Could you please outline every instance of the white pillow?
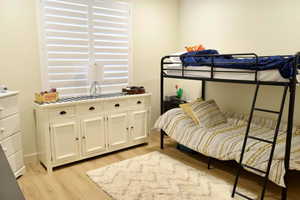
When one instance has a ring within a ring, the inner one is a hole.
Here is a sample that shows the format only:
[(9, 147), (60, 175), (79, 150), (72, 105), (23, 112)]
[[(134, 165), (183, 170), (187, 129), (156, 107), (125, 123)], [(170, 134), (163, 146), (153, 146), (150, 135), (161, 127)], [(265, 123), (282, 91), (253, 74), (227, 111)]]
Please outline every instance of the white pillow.
[(170, 61), (173, 62), (177, 63), (181, 63), (180, 57), (179, 56), (187, 52), (176, 52), (178, 53), (174, 53), (170, 54), (171, 56), (174, 55), (179, 57), (170, 57)]

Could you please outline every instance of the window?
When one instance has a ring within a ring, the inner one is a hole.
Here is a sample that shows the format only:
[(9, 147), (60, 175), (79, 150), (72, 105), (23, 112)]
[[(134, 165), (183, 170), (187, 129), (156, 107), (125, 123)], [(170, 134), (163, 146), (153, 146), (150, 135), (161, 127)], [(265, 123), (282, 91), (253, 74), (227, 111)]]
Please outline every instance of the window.
[(129, 77), (131, 62), (131, 50), (130, 30), (131, 23), (129, 2), (124, 0), (41, 0), (41, 42), (43, 59), (42, 60), (42, 77), (44, 85), (43, 89), (57, 88), (61, 96), (71, 96), (84, 95), (88, 94), (91, 82), (98, 81), (101, 88), (102, 93), (118, 92), (129, 83)]

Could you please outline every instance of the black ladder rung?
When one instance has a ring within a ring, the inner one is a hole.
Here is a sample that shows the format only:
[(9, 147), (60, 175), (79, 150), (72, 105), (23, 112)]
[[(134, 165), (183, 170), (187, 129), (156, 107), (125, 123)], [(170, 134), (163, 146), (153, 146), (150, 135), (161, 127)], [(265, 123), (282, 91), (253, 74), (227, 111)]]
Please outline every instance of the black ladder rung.
[(266, 172), (262, 170), (252, 167), (248, 165), (243, 164), (242, 166), (253, 170), (261, 173), (266, 174)]
[(264, 112), (276, 114), (280, 114), (280, 112), (271, 110), (258, 108), (254, 108), (254, 110)]
[(256, 200), (254, 199), (253, 199), (237, 191), (234, 193), (246, 199), (251, 200)]
[(271, 141), (260, 138), (252, 136), (248, 136), (248, 138), (260, 141), (271, 144), (273, 144), (273, 142)]

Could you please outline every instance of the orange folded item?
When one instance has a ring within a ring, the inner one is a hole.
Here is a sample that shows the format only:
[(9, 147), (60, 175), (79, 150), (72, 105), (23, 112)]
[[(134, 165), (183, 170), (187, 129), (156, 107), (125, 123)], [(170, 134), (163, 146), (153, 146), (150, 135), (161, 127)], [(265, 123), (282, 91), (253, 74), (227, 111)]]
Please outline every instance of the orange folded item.
[(201, 45), (189, 46), (188, 46), (184, 48), (188, 51), (186, 52), (192, 52), (205, 50), (204, 46), (200, 44)]

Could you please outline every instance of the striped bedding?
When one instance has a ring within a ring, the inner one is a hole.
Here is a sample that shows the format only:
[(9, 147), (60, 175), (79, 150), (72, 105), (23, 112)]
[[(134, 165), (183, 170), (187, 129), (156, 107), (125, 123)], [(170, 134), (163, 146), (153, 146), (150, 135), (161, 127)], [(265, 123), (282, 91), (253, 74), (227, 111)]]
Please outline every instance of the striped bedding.
[[(225, 113), (229, 122), (221, 124), (213, 128), (207, 129), (195, 124), (180, 108), (176, 108), (169, 111), (159, 117), (154, 126), (155, 129), (162, 129), (166, 134), (179, 143), (188, 147), (207, 156), (222, 160), (234, 160), (238, 162), (239, 160), (247, 124), (247, 116), (241, 114)], [(280, 129), (269, 177), (270, 180), (280, 186), (285, 187), (284, 178), (285, 171), (284, 164), (284, 159), (286, 132), (286, 124), (282, 122)], [(267, 166), (271, 145), (261, 142), (249, 139), (247, 144), (248, 144), (244, 155), (244, 159), (243, 163), (265, 171)], [(250, 131), (250, 135), (272, 140), (276, 123), (277, 122), (273, 120), (254, 116)], [(290, 169), (293, 170), (300, 170), (300, 131), (294, 126), (293, 133), (292, 148), (291, 152)], [(245, 169), (259, 175), (264, 175), (249, 169)]]

